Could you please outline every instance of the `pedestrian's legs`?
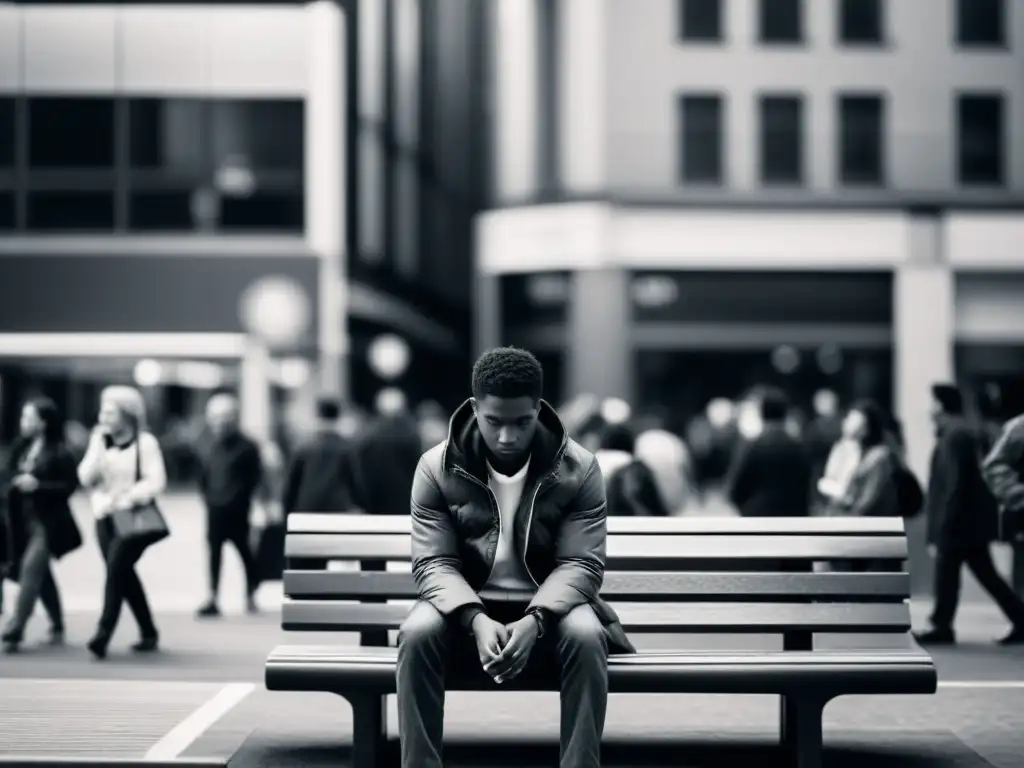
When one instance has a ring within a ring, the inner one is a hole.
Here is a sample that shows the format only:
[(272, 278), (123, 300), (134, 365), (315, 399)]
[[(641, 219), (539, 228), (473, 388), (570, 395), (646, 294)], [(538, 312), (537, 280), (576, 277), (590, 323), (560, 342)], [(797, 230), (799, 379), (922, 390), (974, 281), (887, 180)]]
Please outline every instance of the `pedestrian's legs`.
[(444, 616), (429, 603), (422, 601), (415, 605), (402, 625), (399, 635), (397, 672), (397, 692), (402, 768), (442, 768), (443, 717), (444, 713), (446, 658), (450, 643), (450, 630)]
[(599, 768), (601, 743), (605, 721), (608, 693), (608, 674), (607, 667), (608, 645), (604, 628), (590, 605), (584, 604), (573, 609), (560, 620), (556, 628), (557, 652), (561, 667), (561, 736), (560, 765), (564, 768)]
[(52, 567), (48, 564), (40, 592), (40, 599), (51, 622), (51, 628), (50, 632), (52, 640), (59, 640), (63, 637), (64, 627), (61, 597), (53, 574)]
[(50, 555), (45, 530), (37, 520), (28, 520), (28, 540), (21, 560), (19, 574), (19, 590), (14, 612), (3, 634), (3, 641), (15, 645), (20, 643), (26, 625), (32, 614), (49, 570)]
[(124, 599), (136, 620), (142, 640), (154, 640), (158, 634), (145, 591), (136, 571), (135, 567), (146, 548), (133, 543), (126, 550), (122, 556), (124, 561), (118, 565), (122, 570), (122, 579)]
[(251, 533), (251, 528), (247, 520), (243, 520), (232, 526), (230, 533), (230, 540), (238, 553), (243, 565), (246, 581), (246, 598), (251, 600), (259, 585), (257, 575), (256, 565), (253, 555), (250, 541)]
[(986, 547), (970, 552), (966, 559), (967, 564), (981, 585), (992, 597), (1002, 611), (1011, 622), (1015, 628), (1024, 628), (1024, 603), (997, 571), (993, 561), (990, 548)]
[(214, 531), (212, 530), (207, 537), (208, 549), (208, 568), (210, 599), (210, 603), (216, 605), (219, 593), (219, 586), (222, 564), (223, 545), (225, 540), (220, 531)]
[(939, 549), (934, 566), (935, 570), (934, 579), (934, 606), (931, 618), (931, 622), (934, 629), (943, 632), (952, 631), (959, 600), (961, 585), (960, 578), (964, 557), (962, 553)]

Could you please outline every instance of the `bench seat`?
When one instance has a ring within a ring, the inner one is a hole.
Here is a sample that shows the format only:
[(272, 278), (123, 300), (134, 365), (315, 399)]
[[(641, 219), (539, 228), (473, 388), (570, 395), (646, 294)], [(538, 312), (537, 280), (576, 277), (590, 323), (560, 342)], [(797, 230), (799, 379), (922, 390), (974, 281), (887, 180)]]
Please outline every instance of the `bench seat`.
[[(710, 693), (806, 695), (816, 690), (830, 698), (846, 694), (933, 693), (936, 688), (936, 671), (929, 654), (917, 650), (843, 651), (727, 651), (647, 652), (609, 656), (609, 684), (611, 693)], [(333, 692), (340, 695), (371, 690), (380, 695), (394, 694), (397, 649), (332, 646), (284, 646), (275, 649), (266, 663), (265, 678), (268, 690)], [(519, 686), (515, 678), (502, 686), (508, 690), (541, 690), (534, 686)], [(554, 680), (552, 687), (542, 690), (558, 690)], [(465, 686), (449, 690), (469, 690)]]
[[(611, 693), (767, 694), (780, 696), (780, 741), (799, 768), (821, 768), (823, 709), (832, 698), (853, 694), (931, 694), (937, 690), (937, 675), (931, 657), (907, 636), (911, 627), (909, 574), (903, 568), (908, 552), (903, 519), (891, 518), (609, 518), (603, 594), (629, 634), (779, 635), (781, 651), (680, 650), (612, 656), (608, 661)], [(387, 563), (408, 564), (411, 557), (411, 520), (407, 517), (293, 514), (288, 521), (282, 626), (288, 632), (359, 632), (361, 646), (286, 644), (273, 650), (265, 666), (266, 687), (274, 691), (330, 692), (345, 698), (353, 708), (353, 765), (357, 768), (381, 768), (385, 739), (385, 697), (395, 692), (397, 650), (389, 645), (419, 592), (410, 572), (387, 571)], [(894, 650), (852, 650), (815, 647), (815, 634), (885, 634), (894, 638)], [(527, 602), (531, 595), (485, 590), (482, 599)], [(535, 680), (513, 679), (496, 690), (537, 690)], [(324, 569), (329, 561), (359, 562), (361, 570), (336, 571)], [(469, 690), (488, 683), (451, 680), (450, 690)]]

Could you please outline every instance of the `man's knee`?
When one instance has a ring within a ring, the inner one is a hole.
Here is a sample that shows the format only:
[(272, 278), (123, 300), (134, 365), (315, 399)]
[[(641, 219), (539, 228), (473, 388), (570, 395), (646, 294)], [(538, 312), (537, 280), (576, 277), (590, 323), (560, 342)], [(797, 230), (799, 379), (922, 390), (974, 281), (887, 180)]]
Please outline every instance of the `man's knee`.
[(590, 604), (583, 604), (573, 609), (560, 620), (557, 627), (559, 647), (564, 650), (607, 653), (607, 640), (604, 628)]
[(436, 646), (443, 644), (447, 628), (447, 622), (444, 616), (428, 602), (420, 601), (415, 604), (413, 608), (400, 627), (398, 640), (400, 648), (414, 651)]

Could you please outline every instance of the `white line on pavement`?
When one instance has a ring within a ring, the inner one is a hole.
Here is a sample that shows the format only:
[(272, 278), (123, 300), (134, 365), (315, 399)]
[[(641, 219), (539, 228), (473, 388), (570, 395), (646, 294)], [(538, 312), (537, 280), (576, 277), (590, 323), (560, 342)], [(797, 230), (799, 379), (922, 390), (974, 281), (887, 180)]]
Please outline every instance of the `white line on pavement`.
[(1017, 689), (1024, 689), (1024, 680), (939, 680), (938, 685), (939, 689), (953, 689), (984, 690), (989, 689), (993, 690), (1006, 689), (1010, 690)]
[(231, 683), (224, 686), (219, 692), (193, 712), (165, 735), (147, 752), (144, 759), (153, 762), (174, 760), (206, 731), (254, 690), (255, 685), (251, 683)]

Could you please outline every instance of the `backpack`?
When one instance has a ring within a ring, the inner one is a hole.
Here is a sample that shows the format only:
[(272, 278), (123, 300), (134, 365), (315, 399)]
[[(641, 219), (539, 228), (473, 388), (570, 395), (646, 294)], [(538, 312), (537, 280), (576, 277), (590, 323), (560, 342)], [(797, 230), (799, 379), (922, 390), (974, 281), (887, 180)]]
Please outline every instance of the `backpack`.
[(924, 492), (916, 477), (903, 462), (897, 461), (894, 468), (894, 479), (900, 515), (905, 519), (911, 519), (917, 516), (922, 511), (924, 504)]

